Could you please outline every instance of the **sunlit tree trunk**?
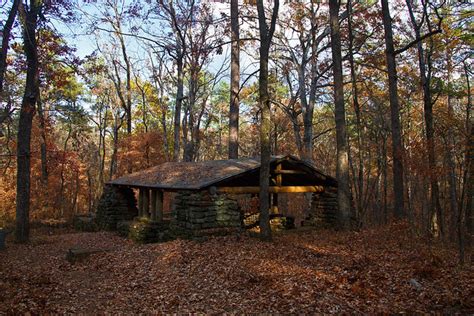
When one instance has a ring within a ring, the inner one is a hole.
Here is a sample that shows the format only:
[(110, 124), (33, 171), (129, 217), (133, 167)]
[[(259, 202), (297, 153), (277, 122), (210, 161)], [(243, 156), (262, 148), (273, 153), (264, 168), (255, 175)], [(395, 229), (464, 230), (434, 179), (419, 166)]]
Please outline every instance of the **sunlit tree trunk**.
[(234, 159), (238, 158), (239, 134), (239, 100), (240, 78), (240, 52), (239, 17), (238, 0), (231, 0), (230, 6), (231, 14), (231, 73), (230, 100), (229, 123), (229, 159)]
[(335, 114), (336, 127), (337, 157), (336, 175), (338, 182), (338, 192), (337, 196), (339, 215), (339, 224), (341, 228), (349, 228), (351, 217), (351, 205), (349, 181), (349, 170), (348, 149), (346, 128), (342, 68), (342, 58), (339, 19), (339, 0), (329, 0), (331, 34), (331, 42), (333, 66), (334, 86)]

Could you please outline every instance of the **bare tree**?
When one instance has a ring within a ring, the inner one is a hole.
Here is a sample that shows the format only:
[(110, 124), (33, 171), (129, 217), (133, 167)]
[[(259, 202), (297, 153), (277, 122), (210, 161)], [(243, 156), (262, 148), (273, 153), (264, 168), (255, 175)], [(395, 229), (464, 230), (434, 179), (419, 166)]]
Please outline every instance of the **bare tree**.
[[(194, 0), (183, 3), (183, 1), (176, 1), (175, 3), (171, 0), (166, 1), (162, 0), (157, 0), (160, 6), (163, 10), (164, 15), (174, 35), (174, 42), (169, 42), (169, 38), (162, 44), (167, 53), (175, 60), (177, 73), (176, 86), (176, 96), (174, 116), (174, 124), (173, 131), (174, 135), (173, 156), (173, 160), (179, 160), (180, 144), (181, 114), (184, 97), (184, 84), (185, 58), (188, 47), (187, 31), (190, 26), (192, 19), (191, 17), (194, 12), (195, 2)], [(179, 8), (178, 12), (175, 7)]]

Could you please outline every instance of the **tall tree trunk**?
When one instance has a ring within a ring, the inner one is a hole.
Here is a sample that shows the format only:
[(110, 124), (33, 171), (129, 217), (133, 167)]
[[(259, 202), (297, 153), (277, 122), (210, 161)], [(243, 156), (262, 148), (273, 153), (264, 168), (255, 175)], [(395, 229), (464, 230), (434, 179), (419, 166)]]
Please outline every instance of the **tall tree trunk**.
[(271, 229), (269, 219), (269, 189), (270, 167), (270, 155), (271, 147), (270, 140), (271, 134), (270, 101), (268, 87), (268, 66), (269, 52), (276, 23), (279, 6), (279, 0), (275, 0), (271, 18), (270, 27), (267, 25), (263, 0), (257, 0), (258, 19), (259, 23), (260, 46), (259, 50), (260, 54), (259, 87), (259, 104), (261, 113), (260, 140), (261, 165), (260, 170), (260, 192), (259, 196), (260, 206), (260, 226), (262, 239), (267, 240), (271, 240)]
[(383, 183), (383, 206), (384, 220), (384, 224), (388, 224), (388, 179), (387, 164), (388, 166), (387, 159), (387, 138), (384, 134), (383, 141), (383, 157), (382, 161), (383, 161), (382, 167), (383, 167), (382, 171)]
[(2, 38), (0, 54), (0, 103), (3, 99), (3, 89), (4, 79), (6, 71), (7, 65), (6, 58), (7, 60), (7, 54), (9, 47), (9, 42), (13, 26), (17, 13), (20, 0), (14, 0), (6, 21), (3, 27), (2, 34)]
[(460, 259), (460, 264), (464, 263), (465, 233), (467, 229), (467, 243), (471, 245), (474, 232), (474, 217), (473, 213), (474, 199), (474, 130), (474, 115), (472, 107), (471, 90), (468, 65), (464, 60), (464, 70), (466, 78), (467, 88), (467, 92), (466, 123), (467, 134), (465, 156), (465, 167), (463, 183), (463, 193), (461, 199), (461, 204), (457, 221), (458, 227), (458, 236)]
[(184, 95), (184, 90), (183, 67), (183, 60), (184, 56), (180, 55), (177, 60), (177, 90), (175, 107), (174, 120), (174, 139), (173, 160), (176, 161), (179, 159), (180, 145), (180, 135), (181, 113), (182, 103)]
[(356, 185), (357, 211), (356, 217), (359, 222), (363, 210), (364, 182), (364, 165), (362, 143), (362, 134), (361, 113), (358, 95), (357, 78), (354, 59), (354, 53), (353, 49), (354, 43), (354, 37), (352, 25), (352, 1), (348, 0), (347, 4), (348, 20), (349, 56), (350, 71), (351, 75), (352, 95), (353, 105), (356, 117), (356, 131), (357, 135), (358, 157), (358, 169), (357, 180), (355, 181)]
[(389, 95), (391, 114), (392, 150), (393, 154), (393, 182), (394, 204), (394, 215), (396, 219), (400, 219), (406, 217), (404, 206), (404, 196), (403, 153), (402, 136), (400, 120), (400, 109), (398, 97), (397, 79), (396, 58), (393, 39), (392, 26), (389, 7), (388, 0), (381, 0), (384, 30), (385, 36), (385, 51), (388, 73), (389, 91)]
[(40, 0), (31, 0), (28, 9), (20, 2), (19, 9), (22, 20), (23, 32), (23, 41), (24, 49), (27, 61), (27, 72), (25, 90), (22, 102), (19, 121), (17, 141), (17, 185), (16, 208), (16, 229), (15, 234), (17, 242), (27, 242), (29, 239), (29, 223), (30, 201), (30, 175), (31, 135), (32, 123), (35, 112), (35, 108), (39, 92), (39, 67), (37, 49), (36, 32), (38, 15), (40, 14), (41, 4)]
[(306, 84), (306, 78), (305, 71), (306, 63), (302, 63), (298, 71), (298, 75), (300, 91), (300, 100), (302, 109), (303, 121), (303, 154), (302, 159), (310, 162), (312, 161), (313, 141), (312, 137), (313, 133), (313, 122), (314, 104), (313, 104), (307, 100), (307, 95), (305, 86)]
[(47, 157), (47, 151), (46, 128), (46, 120), (43, 107), (42, 101), (40, 95), (38, 95), (37, 106), (38, 113), (40, 126), (40, 134), (41, 138), (40, 142), (41, 162), (41, 180), (42, 184), (47, 186), (48, 182), (48, 178)]
[(346, 229), (350, 227), (351, 215), (351, 205), (349, 181), (349, 172), (348, 149), (346, 128), (342, 68), (342, 61), (341, 44), (339, 20), (339, 0), (329, 0), (331, 35), (331, 42), (333, 66), (334, 86), (335, 112), (337, 152), (337, 163), (336, 174), (338, 182), (338, 192), (337, 196), (339, 215), (339, 226)]
[(118, 165), (117, 159), (118, 151), (119, 135), (119, 131), (121, 124), (119, 117), (117, 113), (114, 118), (113, 135), (113, 149), (111, 157), (110, 167), (109, 180), (111, 180), (116, 173), (117, 171), (117, 163)]
[[(448, 137), (446, 153), (446, 158), (448, 166), (448, 178), (450, 202), (451, 219), (450, 236), (451, 240), (455, 240), (456, 236), (457, 219), (458, 215), (459, 217), (457, 184), (456, 169), (456, 164), (454, 159), (455, 155), (455, 140), (453, 128), (451, 125), (448, 128)], [(447, 98), (448, 112), (449, 117), (454, 117), (454, 111), (452, 101), (452, 95), (451, 91), (452, 87), (452, 74), (453, 68), (452, 61), (452, 57), (450, 48), (446, 48), (447, 56), (447, 76), (448, 94)]]
[[(2, 34), (2, 39), (0, 51), (0, 103), (2, 103), (4, 98), (4, 92), (3, 94), (4, 86), (4, 80), (7, 67), (7, 55), (9, 47), (9, 42), (13, 26), (17, 13), (20, 0), (14, 0), (6, 21), (3, 27)], [(0, 116), (0, 124), (4, 122), (11, 114), (11, 106), (12, 102), (7, 102), (5, 108), (1, 109)]]
[[(126, 80), (126, 100), (125, 109), (127, 128), (127, 134), (131, 136), (132, 128), (132, 102), (131, 79), (131, 65), (130, 60), (128, 56), (127, 47), (124, 38), (121, 25), (122, 15), (119, 11), (117, 6), (115, 4), (113, 8), (115, 15), (115, 22), (110, 23), (114, 29), (119, 41), (123, 60), (125, 64)], [(131, 172), (131, 166), (129, 166), (129, 172)]]
[[(100, 187), (102, 187), (104, 183), (105, 162), (106, 154), (106, 145), (105, 141), (106, 135), (108, 111), (108, 105), (105, 105), (104, 116), (105, 117), (101, 118), (102, 109), (100, 110), (99, 115), (99, 156), (100, 160), (99, 177), (99, 183)], [(108, 97), (107, 104), (109, 104), (110, 100)]]
[(239, 100), (240, 78), (240, 46), (239, 23), (239, 17), (238, 0), (231, 0), (230, 8), (231, 12), (231, 38), (232, 42), (231, 47), (231, 75), (230, 98), (229, 125), (229, 159), (238, 159), (238, 148), (239, 144), (238, 140), (239, 124)]
[[(431, 80), (431, 52), (427, 52), (425, 53), (421, 39), (420, 29), (421, 25), (417, 23), (413, 12), (412, 3), (413, 0), (407, 0), (406, 2), (409, 12), (411, 22), (415, 32), (415, 38), (418, 42), (417, 45), (418, 59), (420, 75), (420, 80), (423, 91), (423, 98), (425, 123), (426, 143), (428, 155), (428, 165), (430, 172), (430, 185), (431, 189), (430, 210), (432, 217), (435, 216), (437, 220), (436, 226), (439, 226), (439, 233), (443, 235), (443, 217), (441, 213), (441, 208), (439, 198), (439, 190), (436, 167), (436, 161), (434, 143), (433, 103), (432, 101), (430, 84)], [(429, 64), (427, 66), (425, 62), (425, 57)], [(430, 17), (426, 16), (427, 20)]]
[(64, 173), (65, 165), (67, 162), (66, 160), (68, 143), (72, 133), (72, 125), (73, 124), (69, 123), (67, 136), (64, 143), (63, 148), (62, 159), (60, 177), (60, 187), (58, 199), (58, 203), (60, 212), (59, 216), (61, 219), (64, 215), (65, 206), (66, 199), (64, 196), (65, 180)]

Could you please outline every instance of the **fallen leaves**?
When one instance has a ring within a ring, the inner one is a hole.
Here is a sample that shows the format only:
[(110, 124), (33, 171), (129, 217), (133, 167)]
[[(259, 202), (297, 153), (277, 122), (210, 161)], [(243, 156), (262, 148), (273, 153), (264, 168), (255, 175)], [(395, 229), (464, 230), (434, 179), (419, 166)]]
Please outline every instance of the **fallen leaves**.
[[(0, 313), (161, 313), (165, 312), (224, 313), (363, 313), (386, 312), (474, 312), (474, 275), (472, 267), (459, 268), (456, 264), (456, 252), (434, 244), (428, 245), (410, 233), (404, 225), (393, 225), (389, 227), (360, 232), (298, 231), (277, 235), (271, 244), (246, 236), (238, 239), (233, 236), (213, 238), (205, 242), (178, 240), (160, 244), (138, 245), (110, 233), (73, 233), (48, 236), (39, 235), (28, 245), (9, 244), (6, 251), (0, 253)], [(67, 250), (75, 247), (90, 249), (112, 249), (106, 252), (94, 253), (74, 265), (66, 261)]]

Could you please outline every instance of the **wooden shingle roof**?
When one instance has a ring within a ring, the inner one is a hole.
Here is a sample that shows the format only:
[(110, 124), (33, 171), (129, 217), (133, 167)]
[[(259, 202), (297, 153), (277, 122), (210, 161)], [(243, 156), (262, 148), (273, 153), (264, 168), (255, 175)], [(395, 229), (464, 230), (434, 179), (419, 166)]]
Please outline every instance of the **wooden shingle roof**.
[[(108, 182), (108, 184), (114, 185), (136, 187), (143, 187), (173, 190), (200, 190), (249, 172), (255, 172), (260, 166), (260, 158), (242, 158), (236, 159), (190, 162), (168, 162), (140, 171), (123, 176)], [(326, 180), (335, 185), (336, 180), (324, 174), (315, 168), (310, 164), (302, 161), (292, 156), (275, 156), (270, 159), (272, 163), (285, 160), (292, 160), (305, 166), (309, 173), (313, 173), (322, 180)]]

